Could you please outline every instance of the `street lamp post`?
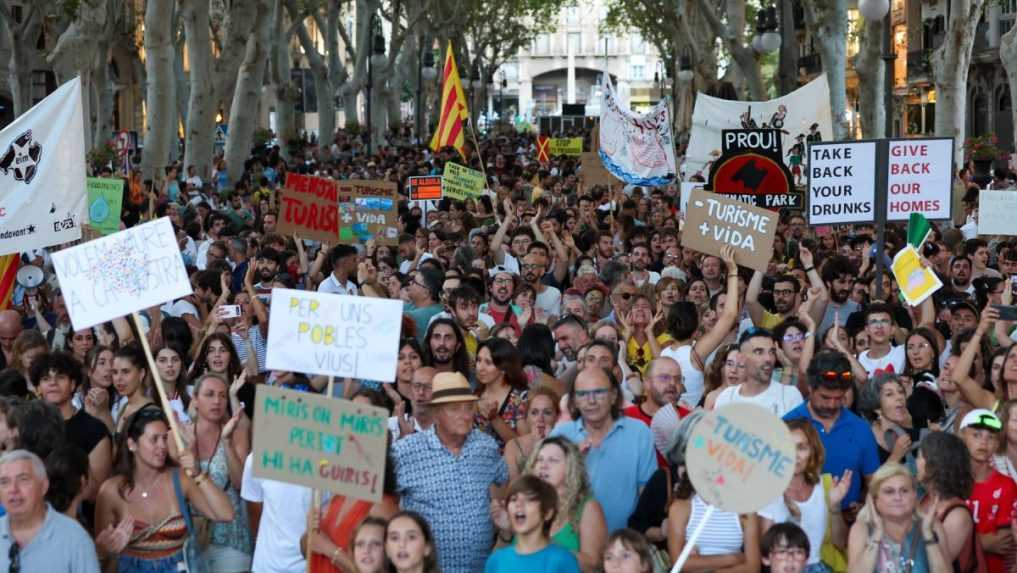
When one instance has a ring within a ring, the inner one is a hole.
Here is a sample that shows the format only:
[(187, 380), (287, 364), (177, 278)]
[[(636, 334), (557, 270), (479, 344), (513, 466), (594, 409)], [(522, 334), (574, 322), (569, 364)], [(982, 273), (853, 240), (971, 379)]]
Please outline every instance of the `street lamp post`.
[(471, 93), (472, 110), (471, 119), (472, 126), (475, 130), (476, 124), (475, 117), (479, 115), (477, 111), (477, 93), (482, 84), (482, 79), (480, 69), (478, 65), (474, 64), (471, 74), (471, 82), (470, 84), (472, 88)]
[(776, 8), (773, 6), (769, 6), (760, 9), (757, 14), (756, 35), (752, 41), (752, 47), (758, 53), (772, 53), (780, 48), (782, 41), (780, 34), (777, 32), (778, 27)]
[(499, 73), (500, 77), (499, 84), (499, 95), (498, 93), (499, 102), (498, 107), (499, 105), (498, 113), (499, 123), (501, 123), (505, 112), (503, 96), (503, 92), (507, 87), (507, 81), (505, 71), (501, 70)]
[[(372, 117), (372, 111), (373, 69), (375, 65), (383, 65), (384, 62), (378, 63), (378, 61), (384, 59), (385, 49), (385, 41), (384, 37), (381, 33), (373, 34), (372, 47), (372, 54), (368, 59), (367, 90), (366, 110), (367, 132), (367, 154), (372, 155), (373, 139), (374, 135)], [(370, 34), (374, 29), (374, 22), (377, 14), (372, 13), (369, 21), (368, 28)]]
[(423, 35), (421, 35), (418, 50), (418, 66), (416, 100), (415, 108), (416, 116), (416, 131), (419, 142), (423, 142), (423, 99), (423, 81), (430, 82), (434, 80), (437, 74), (434, 65), (434, 58), (433, 49), (429, 46), (425, 49), (425, 43)]

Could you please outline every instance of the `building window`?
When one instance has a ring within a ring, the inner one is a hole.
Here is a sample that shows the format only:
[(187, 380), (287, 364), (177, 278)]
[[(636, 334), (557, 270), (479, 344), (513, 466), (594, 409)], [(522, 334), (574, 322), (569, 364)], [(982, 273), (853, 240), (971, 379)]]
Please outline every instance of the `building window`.
[(567, 24), (571, 26), (579, 25), (580, 21), (580, 8), (577, 6), (571, 6), (567, 8)]
[(631, 75), (633, 80), (641, 80), (645, 79), (645, 69), (643, 65), (632, 65), (631, 70)]
[(640, 34), (635, 33), (631, 35), (630, 43), (631, 41), (631, 53), (636, 54), (645, 54), (645, 44)]
[(575, 32), (569, 32), (568, 35), (568, 53), (574, 55), (578, 55), (582, 52), (581, 39), (582, 38), (581, 33)]
[(599, 56), (603, 56), (605, 52), (605, 41), (606, 43), (606, 49), (607, 53), (615, 53), (616, 47), (615, 36), (608, 34), (602, 34), (597, 36), (597, 43), (593, 50), (593, 53)]
[(550, 39), (548, 34), (538, 34), (535, 40), (535, 44), (534, 53), (538, 55), (545, 55), (549, 53)]

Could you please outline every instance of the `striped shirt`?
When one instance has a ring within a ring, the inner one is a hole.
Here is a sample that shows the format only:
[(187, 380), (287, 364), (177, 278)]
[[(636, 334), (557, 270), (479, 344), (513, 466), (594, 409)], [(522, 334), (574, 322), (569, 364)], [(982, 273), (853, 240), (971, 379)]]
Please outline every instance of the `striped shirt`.
[[(258, 325), (252, 325), (248, 331), (248, 336), (250, 344), (254, 348), (257, 358), (258, 372), (262, 373), (267, 371), (266, 364), (267, 346), (264, 338)], [(230, 336), (242, 364), (246, 363), (248, 356), (248, 343), (239, 335), (231, 332)]]
[[(733, 554), (742, 552), (743, 542), (743, 536), (741, 524), (738, 514), (715, 508), (712, 516), (698, 539), (697, 548), (699, 554), (704, 556)], [(697, 493), (691, 500), (691, 512), (686, 528), (686, 539), (690, 539), (696, 527), (705, 515), (708, 505)]]

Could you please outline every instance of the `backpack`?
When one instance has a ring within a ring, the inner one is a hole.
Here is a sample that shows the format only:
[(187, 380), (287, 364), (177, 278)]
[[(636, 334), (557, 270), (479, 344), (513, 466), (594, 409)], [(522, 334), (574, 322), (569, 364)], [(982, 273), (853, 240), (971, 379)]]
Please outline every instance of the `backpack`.
[[(964, 544), (959, 555), (952, 565), (954, 573), (988, 573), (988, 568), (984, 549), (973, 526), (971, 534)], [(969, 507), (964, 500), (956, 498), (945, 503), (937, 512), (936, 518), (941, 522), (952, 511), (956, 508), (961, 507), (972, 517), (972, 524), (975, 523)]]

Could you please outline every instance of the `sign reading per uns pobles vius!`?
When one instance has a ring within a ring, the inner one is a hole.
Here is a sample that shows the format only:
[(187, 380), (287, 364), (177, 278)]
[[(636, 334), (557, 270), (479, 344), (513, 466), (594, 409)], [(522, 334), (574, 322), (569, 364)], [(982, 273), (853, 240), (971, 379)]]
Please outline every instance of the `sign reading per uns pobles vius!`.
[(809, 146), (808, 177), (809, 225), (823, 225), (871, 222), (875, 220), (875, 192), (876, 184), (874, 173), (877, 145), (875, 141), (843, 142), (816, 143)]
[(907, 221), (912, 213), (920, 213), (930, 220), (942, 220), (951, 218), (951, 194), (953, 179), (953, 159), (954, 140), (950, 138), (935, 139), (891, 140), (889, 143), (887, 221)]
[(774, 239), (779, 213), (750, 205), (739, 200), (697, 189), (691, 191), (682, 238), (682, 246), (707, 254), (720, 255), (721, 246), (730, 245), (734, 248), (738, 264), (765, 272), (772, 257)]

